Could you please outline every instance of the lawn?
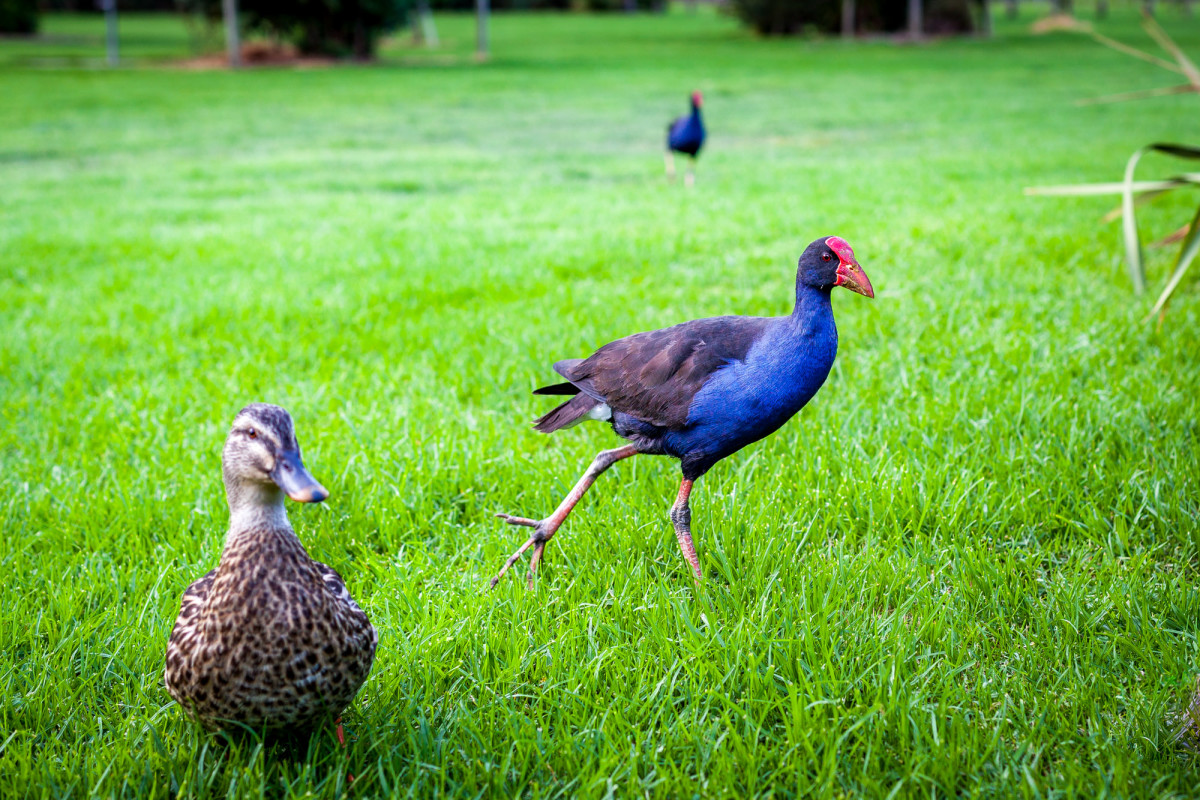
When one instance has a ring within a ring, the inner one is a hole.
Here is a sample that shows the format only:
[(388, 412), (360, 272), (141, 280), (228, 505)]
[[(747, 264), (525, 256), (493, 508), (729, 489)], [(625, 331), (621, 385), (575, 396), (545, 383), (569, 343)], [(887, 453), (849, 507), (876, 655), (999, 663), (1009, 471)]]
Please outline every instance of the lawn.
[[(228, 72), (176, 68), (197, 42), (176, 18), (126, 18), (128, 66), (104, 70), (101, 19), (49, 17), (42, 41), (0, 40), (0, 789), (2, 797), (596, 796), (699, 797), (1200, 797), (1200, 761), (1172, 746), (1168, 715), (1187, 699), (1200, 666), (1200, 286), (1187, 280), (1160, 328), (1142, 321), (1170, 266), (1170, 250), (1150, 250), (1150, 296), (1133, 296), (1120, 257), (1120, 225), (1098, 222), (1116, 200), (1024, 198), (1025, 185), (1118, 180), (1127, 155), (1148, 141), (1198, 142), (1194, 95), (1078, 108), (1077, 98), (1170, 85), (1177, 77), (1072, 35), (1030, 36), (1031, 11), (992, 38), (912, 45), (828, 40), (757, 41), (723, 16), (496, 16), (490, 62), (471, 60), (471, 17), (439, 17), (444, 48), (432, 54), (395, 39), (379, 64)], [(595, 452), (620, 441), (598, 424), (542, 437), (527, 422), (550, 405), (528, 391), (555, 378), (549, 365), (623, 335), (705, 315), (787, 313), (800, 249), (830, 233), (849, 240), (878, 291), (875, 301), (837, 292), (841, 354), (822, 393), (778, 434), (722, 463), (696, 485), (693, 525), (707, 582), (694, 589), (666, 517), (679, 471), (670, 459), (636, 458), (609, 471), (550, 545), (535, 591), (518, 575), (490, 593), (485, 584), (525, 534), (493, 518), (500, 511), (540, 516), (551, 510)], [(380, 632), (375, 670), (346, 718), (347, 748), (325, 730), (304, 747), (212, 738), (188, 721), (162, 688), (163, 651), (185, 586), (217, 563), (227, 521), (219, 453), (235, 411), (259, 399), (290, 408), (309, 468), (333, 493), (328, 503), (288, 509), (310, 553), (338, 569)], [(710, 138), (693, 192), (662, 179), (663, 129), (693, 88), (704, 91)], [(1178, 228), (1196, 197), (1177, 193), (1140, 215), (1155, 235)], [(1161, 19), (1187, 50), (1200, 56), (1200, 23), (1164, 6)], [(1142, 43), (1131, 7), (1121, 3), (1101, 30)], [(1166, 174), (1177, 165), (1148, 156), (1142, 175)]]

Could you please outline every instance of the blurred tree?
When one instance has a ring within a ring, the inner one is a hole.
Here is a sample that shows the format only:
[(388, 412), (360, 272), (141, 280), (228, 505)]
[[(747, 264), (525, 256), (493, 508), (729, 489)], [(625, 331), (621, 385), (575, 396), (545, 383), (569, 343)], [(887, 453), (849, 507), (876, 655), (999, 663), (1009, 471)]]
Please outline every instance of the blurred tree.
[[(364, 59), (373, 57), (380, 37), (406, 21), (410, 0), (238, 0), (243, 30), (264, 34), (293, 43), (302, 54), (348, 56)], [(215, 20), (222, 17), (222, 0), (179, 0), (181, 7)]]
[(430, 47), (437, 47), (440, 43), (429, 0), (417, 0), (415, 13), (412, 22), (414, 41)]
[(222, 0), (222, 12), (225, 26), (226, 46), (228, 55), (229, 65), (233, 70), (241, 66), (240, 17), (237, 0)]
[[(38, 4), (42, 11), (65, 11), (79, 13), (103, 13), (105, 9), (102, 0), (39, 0)], [(119, 11), (123, 12), (134, 11), (179, 11), (180, 3), (176, 0), (119, 0)]]
[[(490, 11), (532, 10), (576, 10), (600, 12), (619, 11), (627, 11), (631, 1), (638, 11), (661, 11), (666, 9), (664, 0), (490, 0)], [(438, 10), (474, 11), (476, 7), (476, 0), (430, 0), (432, 7)]]
[(923, 10), (921, 0), (907, 0), (907, 28), (909, 35), (915, 38), (921, 36), (923, 32)]
[(476, 40), (476, 56), (479, 58), (486, 58), (489, 50), (488, 41), (488, 20), (490, 13), (490, 7), (489, 0), (476, 0), (476, 27), (477, 31)]
[(36, 0), (0, 0), (0, 33), (19, 34), (31, 34), (36, 33), (38, 25), (38, 4)]

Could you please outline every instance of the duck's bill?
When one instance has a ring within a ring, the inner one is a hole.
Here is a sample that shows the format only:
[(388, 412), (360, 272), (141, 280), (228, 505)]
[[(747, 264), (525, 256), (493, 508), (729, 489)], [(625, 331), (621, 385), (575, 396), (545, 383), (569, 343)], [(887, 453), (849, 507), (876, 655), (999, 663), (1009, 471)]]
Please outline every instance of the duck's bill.
[(304, 466), (298, 452), (284, 452), (279, 455), (275, 468), (271, 473), (272, 480), (295, 502), (321, 502), (329, 496), (328, 491), (314, 479)]

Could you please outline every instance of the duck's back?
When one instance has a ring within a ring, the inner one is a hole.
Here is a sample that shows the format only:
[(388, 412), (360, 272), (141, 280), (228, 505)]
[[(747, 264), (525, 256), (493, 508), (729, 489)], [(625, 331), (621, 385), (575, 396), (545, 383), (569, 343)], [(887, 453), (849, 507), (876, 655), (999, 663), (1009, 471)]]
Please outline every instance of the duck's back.
[(226, 720), (258, 728), (303, 727), (325, 716), (336, 715), (349, 704), (368, 675), (376, 648), (376, 634), (365, 614), (351, 598), (340, 576), (327, 566), (311, 560), (290, 529), (244, 532), (230, 542), (218, 568), (191, 585), (184, 595), (180, 612), (168, 646), (165, 679), (170, 694), (204, 724), (213, 729)]

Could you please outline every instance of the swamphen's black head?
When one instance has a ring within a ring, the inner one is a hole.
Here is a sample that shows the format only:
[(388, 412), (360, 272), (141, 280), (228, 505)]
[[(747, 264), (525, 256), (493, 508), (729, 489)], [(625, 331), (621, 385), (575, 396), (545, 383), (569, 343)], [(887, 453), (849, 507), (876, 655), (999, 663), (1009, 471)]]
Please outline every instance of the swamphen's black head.
[(856, 260), (852, 248), (845, 240), (835, 236), (816, 239), (807, 247), (799, 260), (798, 271), (798, 281), (806, 285), (818, 288), (831, 288), (835, 286), (841, 286), (870, 298), (874, 297), (873, 288), (866, 274)]

